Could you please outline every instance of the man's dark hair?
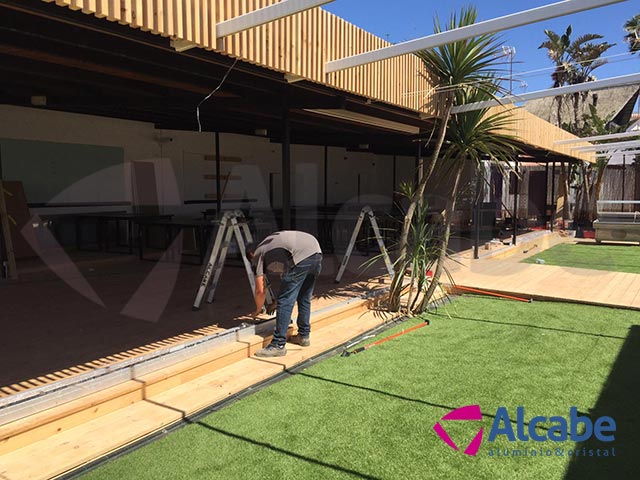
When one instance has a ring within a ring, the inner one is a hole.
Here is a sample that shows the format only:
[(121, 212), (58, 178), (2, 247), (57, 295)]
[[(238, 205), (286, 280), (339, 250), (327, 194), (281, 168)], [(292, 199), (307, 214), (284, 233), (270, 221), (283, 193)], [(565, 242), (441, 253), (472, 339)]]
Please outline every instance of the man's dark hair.
[(255, 242), (249, 242), (245, 244), (245, 250), (247, 254), (248, 255), (254, 253), (256, 249), (256, 245)]

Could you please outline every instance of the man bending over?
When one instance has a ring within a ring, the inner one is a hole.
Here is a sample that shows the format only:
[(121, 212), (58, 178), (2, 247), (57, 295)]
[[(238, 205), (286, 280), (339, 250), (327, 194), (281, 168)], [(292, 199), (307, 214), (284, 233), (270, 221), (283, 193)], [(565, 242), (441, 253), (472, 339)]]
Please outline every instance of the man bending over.
[(270, 235), (258, 245), (253, 253), (249, 247), (249, 255), (255, 267), (256, 281), (255, 303), (256, 307), (256, 315), (260, 313), (265, 302), (266, 293), (264, 277), (267, 271), (282, 273), (280, 290), (277, 296), (277, 312), (275, 329), (271, 343), (256, 353), (256, 357), (278, 357), (286, 355), (286, 335), (290, 323), (293, 306), (297, 301), (298, 309), (297, 319), (298, 333), (291, 341), (305, 347), (310, 345), (310, 323), (311, 301), (314, 287), (322, 266), (322, 252), (318, 242), (314, 236), (300, 231), (280, 231)]

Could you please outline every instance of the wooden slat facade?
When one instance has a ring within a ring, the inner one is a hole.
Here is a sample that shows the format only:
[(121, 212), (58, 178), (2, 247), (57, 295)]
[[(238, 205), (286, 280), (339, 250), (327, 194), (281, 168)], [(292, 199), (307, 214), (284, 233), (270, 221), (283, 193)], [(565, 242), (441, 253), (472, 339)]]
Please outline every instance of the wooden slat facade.
[[(214, 50), (274, 70), (295, 75), (311, 81), (329, 85), (344, 91), (424, 113), (428, 116), (435, 116), (438, 110), (433, 88), (424, 76), (424, 69), (419, 58), (414, 55), (407, 55), (325, 75), (324, 65), (329, 61), (386, 47), (388, 42), (319, 7), (224, 38), (220, 44), (216, 39), (215, 24), (276, 3), (282, 0), (42, 0), (64, 6), (159, 35), (187, 41), (207, 50)], [(563, 130), (521, 109), (517, 109), (514, 129), (523, 143), (576, 158), (592, 161), (593, 155), (576, 153), (568, 147), (555, 145), (553, 141), (574, 137)]]
[[(315, 8), (304, 12), (224, 38), (221, 52), (272, 69), (296, 75), (312, 81), (327, 84), (348, 92), (415, 110), (429, 111), (428, 100), (431, 87), (419, 73), (423, 70), (420, 60), (412, 54), (328, 75), (324, 74), (324, 65), (328, 61), (381, 48), (390, 44), (384, 40), (320, 8)], [(188, 41), (208, 50), (216, 50), (215, 24), (279, 2), (281, 0), (42, 0), (64, 6), (159, 35)]]
[(529, 112), (523, 108), (519, 108), (512, 106), (497, 106), (489, 110), (489, 114), (498, 112), (504, 109), (510, 110), (514, 117), (514, 121), (509, 133), (518, 137), (522, 142), (537, 148), (544, 148), (561, 154), (590, 162), (595, 162), (595, 155), (590, 152), (579, 152), (572, 149), (576, 147), (590, 145), (586, 142), (564, 145), (556, 145), (554, 142), (558, 140), (565, 140), (577, 138), (572, 134), (557, 127)]

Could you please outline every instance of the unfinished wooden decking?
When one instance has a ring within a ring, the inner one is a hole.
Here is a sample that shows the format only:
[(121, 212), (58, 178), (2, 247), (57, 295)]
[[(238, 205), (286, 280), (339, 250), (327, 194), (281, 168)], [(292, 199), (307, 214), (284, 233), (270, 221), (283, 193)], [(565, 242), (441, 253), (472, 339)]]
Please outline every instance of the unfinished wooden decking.
[(480, 289), (542, 300), (583, 303), (593, 305), (640, 310), (640, 275), (628, 273), (544, 265), (519, 263), (524, 259), (556, 244), (574, 240), (547, 233), (544, 237), (535, 237), (511, 249), (510, 256), (501, 255), (473, 260), (470, 252), (465, 252), (455, 257), (455, 261), (449, 262), (449, 267), (457, 286)]
[(270, 339), (257, 335), (241, 338), (234, 343), (160, 371), (151, 373), (38, 414), (0, 427), (0, 479), (31, 479), (52, 478), (70, 471), (148, 435), (161, 430), (244, 389), (269, 378), (299, 363), (392, 319), (392, 315), (368, 309), (364, 302), (356, 302), (313, 319), (314, 329), (312, 347), (304, 348), (289, 344), (287, 357), (271, 359), (258, 359), (252, 355)]
[[(52, 478), (70, 471), (191, 415), (394, 318), (375, 309), (374, 291), (384, 289), (389, 283), (376, 277), (376, 267), (364, 274), (359, 268), (364, 259), (353, 256), (342, 285), (335, 285), (334, 280), (340, 258), (328, 255), (318, 284), (312, 310), (312, 346), (307, 348), (289, 344), (287, 357), (269, 360), (253, 358), (255, 351), (270, 342), (271, 323), (261, 323), (241, 315), (251, 309), (252, 301), (244, 271), (240, 268), (226, 267), (218, 297), (225, 300), (203, 305), (201, 312), (190, 312), (194, 288), (199, 282), (199, 267), (183, 266), (162, 318), (153, 323), (121, 318), (117, 308), (105, 308), (101, 315), (90, 315), (85, 300), (77, 298), (53, 276), (38, 270), (24, 271), (20, 283), (0, 289), (0, 293), (18, 322), (14, 325), (12, 354), (15, 378), (31, 378), (2, 388), (0, 426), (0, 479)], [(81, 268), (103, 272), (91, 279), (104, 298), (127, 297), (149, 269), (135, 260), (92, 259)], [(181, 346), (225, 331), (232, 332), (219, 343), (215, 340), (199, 353), (158, 369), (143, 372), (143, 357), (150, 353), (174, 350), (179, 354)], [(80, 379), (78, 385), (71, 383), (69, 396), (55, 385), (69, 382), (93, 369), (106, 369), (113, 373), (124, 363), (132, 363), (131, 376), (116, 384), (97, 380), (89, 386)], [(48, 301), (52, 296), (69, 301), (69, 309)], [(61, 349), (56, 335), (59, 330), (61, 340), (73, 340), (74, 345)], [(98, 352), (95, 362), (76, 362)], [(47, 452), (46, 461), (32, 462), (42, 451)], [(37, 409), (44, 397), (51, 398), (46, 407)], [(33, 362), (26, 350), (40, 353)], [(38, 370), (56, 373), (31, 377)], [(43, 390), (42, 396), (30, 397), (31, 392)], [(66, 363), (69, 367), (57, 371), (53, 369)], [(50, 295), (31, 295), (46, 290)], [(132, 343), (143, 346), (126, 350)], [(139, 331), (130, 327), (140, 322)], [(120, 352), (104, 356), (105, 351)], [(122, 302), (109, 301), (118, 307)]]

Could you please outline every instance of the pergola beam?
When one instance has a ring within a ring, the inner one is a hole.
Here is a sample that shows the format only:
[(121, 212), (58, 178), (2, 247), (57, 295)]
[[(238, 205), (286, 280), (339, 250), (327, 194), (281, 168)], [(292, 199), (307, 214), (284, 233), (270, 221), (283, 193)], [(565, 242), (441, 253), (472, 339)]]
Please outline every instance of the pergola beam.
[[(566, 86), (536, 91), (519, 95), (510, 95), (498, 99), (455, 106), (452, 110), (452, 114), (461, 113), (489, 108), (494, 106), (518, 103), (543, 98), (576, 93), (586, 91), (592, 91), (627, 85), (631, 85), (640, 83), (640, 73), (612, 77), (607, 79)], [(576, 141), (584, 141), (584, 139), (576, 139)]]
[(493, 33), (558, 17), (622, 2), (627, 0), (567, 0), (535, 8), (448, 31), (393, 45), (380, 49), (365, 53), (327, 62), (325, 72), (330, 73), (404, 55), (458, 41), (479, 36)]
[(579, 147), (573, 147), (570, 149), (582, 152), (603, 152), (616, 150), (629, 148), (640, 147), (640, 139), (635, 141), (621, 142)]
[(595, 156), (600, 157), (602, 157), (616, 155), (630, 155), (634, 156), (636, 155), (640, 155), (640, 150), (617, 150), (612, 152), (604, 153), (600, 153)]
[(317, 7), (331, 2), (334, 0), (285, 0), (280, 2), (219, 23), (216, 26), (216, 35), (217, 39), (240, 32), (293, 15), (297, 13)]
[(619, 133), (602, 135), (586, 137), (564, 140), (559, 140), (554, 142), (554, 144), (559, 145), (563, 145), (575, 143), (588, 142), (609, 140), (636, 137), (640, 137), (640, 130), (638, 131), (623, 132)]

